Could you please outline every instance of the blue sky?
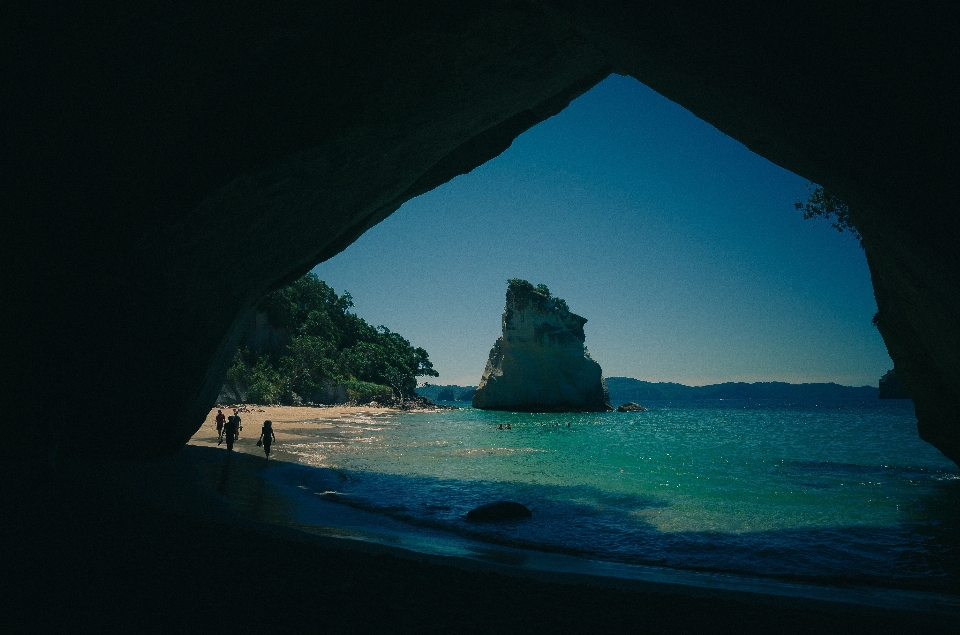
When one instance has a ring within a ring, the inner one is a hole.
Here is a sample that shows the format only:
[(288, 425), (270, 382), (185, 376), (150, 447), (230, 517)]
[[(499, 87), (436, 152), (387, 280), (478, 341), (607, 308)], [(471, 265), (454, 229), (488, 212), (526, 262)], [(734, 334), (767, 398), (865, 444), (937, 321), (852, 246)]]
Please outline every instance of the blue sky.
[(586, 317), (586, 345), (607, 375), (699, 385), (727, 381), (832, 381), (849, 385), (874, 384), (893, 365), (871, 320), (876, 308), (864, 255), (856, 241), (824, 224), (803, 220), (792, 204), (806, 194), (805, 179), (781, 169), (631, 78), (611, 76), (560, 113), (520, 136), (507, 151), (477, 169), (411, 201), (340, 254), (313, 270), (337, 291), (350, 290), (356, 313), (374, 325), (383, 324), (426, 349), (441, 376), (433, 383), (477, 384), (499, 330), (507, 279), (517, 277), (547, 285), (555, 295), (565, 298), (572, 311)]

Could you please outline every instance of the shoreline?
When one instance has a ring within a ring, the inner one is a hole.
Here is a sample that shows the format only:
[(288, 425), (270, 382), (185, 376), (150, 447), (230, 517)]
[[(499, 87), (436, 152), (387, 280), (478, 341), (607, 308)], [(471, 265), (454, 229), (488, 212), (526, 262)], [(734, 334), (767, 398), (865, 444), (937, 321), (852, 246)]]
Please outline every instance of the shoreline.
[[(451, 408), (446, 406), (422, 408), (403, 408), (375, 405), (354, 406), (350, 405), (308, 406), (267, 406), (243, 405), (240, 413), (242, 430), (239, 440), (250, 443), (236, 443), (235, 450), (246, 454), (263, 452), (255, 444), (265, 420), (271, 420), (278, 447), (285, 441), (294, 441), (303, 437), (297, 431), (321, 427), (329, 428), (350, 417), (361, 416), (380, 416), (393, 414), (442, 412)], [(218, 445), (215, 421), (218, 408), (214, 407), (208, 414), (200, 428), (187, 443), (194, 445)], [(225, 416), (229, 416), (238, 405), (221, 407)]]
[[(763, 596), (765, 601), (791, 600), (892, 608), (925, 612), (933, 611), (960, 616), (960, 598), (931, 592), (891, 587), (841, 586), (767, 578), (731, 573), (678, 569), (606, 561), (486, 543), (434, 530), (429, 531), (332, 501), (318, 501), (314, 496), (266, 478), (266, 469), (325, 469), (300, 464), (292, 455), (262, 463), (250, 477), (272, 484), (277, 501), (273, 508), (285, 507), (286, 513), (267, 518), (258, 506), (251, 515), (260, 521), (282, 525), (317, 536), (364, 545), (363, 550), (386, 548), (396, 555), (410, 559), (427, 558), (468, 570), (478, 569), (545, 580), (563, 579), (570, 583), (648, 591), (665, 586), (678, 593), (702, 597)], [(247, 414), (254, 422), (273, 417), (278, 440), (296, 441), (298, 430), (314, 426), (331, 428), (356, 416), (371, 416), (403, 412), (384, 408), (354, 407), (325, 408), (327, 416), (317, 417), (315, 409), (275, 406)], [(328, 508), (308, 523), (293, 520), (299, 505)], [(248, 498), (241, 494), (230, 501), (238, 513), (252, 513)], [(249, 444), (235, 449), (252, 458), (261, 450)], [(214, 437), (213, 411), (205, 425)], [(198, 439), (190, 445), (212, 447), (212, 442)], [(371, 526), (389, 524), (390, 528)]]
[[(223, 449), (189, 445), (167, 459), (147, 461), (64, 461), (53, 474), (32, 464), (0, 463), (6, 487), (0, 490), (5, 515), (0, 520), (0, 536), (11, 546), (0, 569), (0, 590), (9, 609), (5, 622), (11, 630), (35, 632), (332, 633), (561, 633), (790, 633), (910, 633), (949, 632), (957, 614), (723, 590), (706, 590), (658, 581), (624, 581), (611, 577), (588, 577), (555, 571), (521, 573), (508, 562), (427, 555), (392, 546), (318, 535), (268, 521), (292, 511), (260, 474), (267, 462), (240, 451), (228, 460)], [(245, 494), (261, 519), (238, 514), (230, 497)]]

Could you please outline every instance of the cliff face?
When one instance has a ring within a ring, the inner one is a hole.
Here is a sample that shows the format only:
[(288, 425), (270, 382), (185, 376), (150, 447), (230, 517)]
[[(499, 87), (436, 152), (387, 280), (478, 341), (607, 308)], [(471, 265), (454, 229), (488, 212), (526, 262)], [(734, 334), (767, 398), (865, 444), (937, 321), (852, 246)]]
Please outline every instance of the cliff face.
[(494, 343), (481, 381), (472, 400), (473, 408), (533, 412), (602, 412), (612, 410), (600, 365), (591, 358), (584, 345), (585, 337), (583, 327), (587, 320), (569, 311), (564, 301), (550, 297), (549, 293), (536, 290), (528, 283), (511, 282), (507, 292), (505, 309), (502, 320), (503, 335)]

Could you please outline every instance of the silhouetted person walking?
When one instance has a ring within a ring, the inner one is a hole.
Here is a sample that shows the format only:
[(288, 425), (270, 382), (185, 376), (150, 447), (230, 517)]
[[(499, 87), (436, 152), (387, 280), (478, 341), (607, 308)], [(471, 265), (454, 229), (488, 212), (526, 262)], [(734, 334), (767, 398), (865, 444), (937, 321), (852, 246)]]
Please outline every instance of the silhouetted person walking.
[(218, 444), (222, 439), (223, 433), (223, 429), (226, 419), (222, 411), (219, 408), (216, 417), (216, 427), (218, 435)]
[(267, 461), (268, 460), (272, 443), (275, 441), (275, 436), (272, 429), (272, 421), (266, 420), (263, 425), (259, 442), (258, 440), (258, 445), (262, 444)]
[(242, 426), (241, 419), (239, 416), (239, 410), (234, 410), (234, 414), (236, 421), (237, 426), (236, 427), (235, 438), (238, 439), (240, 438), (240, 433), (242, 430)]
[(235, 415), (228, 417), (224, 426), (224, 433), (226, 440), (228, 452), (232, 451), (236, 435), (239, 425), (239, 417)]

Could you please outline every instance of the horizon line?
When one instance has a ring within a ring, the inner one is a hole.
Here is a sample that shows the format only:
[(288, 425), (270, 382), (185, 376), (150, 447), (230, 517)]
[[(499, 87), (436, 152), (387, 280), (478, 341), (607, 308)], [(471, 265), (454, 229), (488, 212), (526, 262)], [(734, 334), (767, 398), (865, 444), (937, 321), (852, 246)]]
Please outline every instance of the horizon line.
[[(844, 387), (853, 388), (879, 388), (879, 378), (876, 384), (864, 384), (858, 385), (844, 384), (834, 380), (830, 381), (809, 381), (795, 382), (779, 380), (761, 380), (755, 381), (731, 380), (708, 383), (684, 383), (680, 381), (667, 381), (661, 380), (655, 381), (647, 380), (621, 375), (614, 375), (610, 376), (604, 376), (605, 380), (616, 378), (622, 378), (654, 384), (675, 384), (693, 388), (729, 384), (764, 384), (777, 383), (791, 385), (832, 384)], [(476, 383), (465, 383), (467, 384), (456, 383), (423, 382), (432, 386), (455, 386), (463, 388), (471, 387), (475, 387), (479, 385), (479, 381)]]

